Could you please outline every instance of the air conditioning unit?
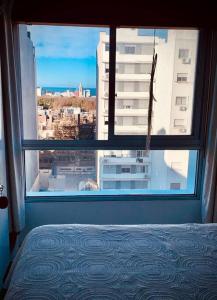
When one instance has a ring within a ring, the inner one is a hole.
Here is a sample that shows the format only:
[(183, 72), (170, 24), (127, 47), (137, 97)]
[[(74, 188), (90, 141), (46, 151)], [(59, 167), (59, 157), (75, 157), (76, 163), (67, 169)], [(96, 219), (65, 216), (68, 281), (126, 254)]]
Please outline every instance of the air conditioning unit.
[(182, 128), (178, 130), (180, 131), (178, 132), (185, 133), (187, 132), (187, 129), (183, 128)]
[(183, 58), (182, 60), (183, 64), (190, 64), (191, 62), (191, 58)]
[(180, 111), (186, 111), (187, 109), (187, 107), (185, 106), (181, 106), (180, 109)]
[(149, 175), (145, 174), (144, 177), (146, 179), (150, 178), (149, 177)]

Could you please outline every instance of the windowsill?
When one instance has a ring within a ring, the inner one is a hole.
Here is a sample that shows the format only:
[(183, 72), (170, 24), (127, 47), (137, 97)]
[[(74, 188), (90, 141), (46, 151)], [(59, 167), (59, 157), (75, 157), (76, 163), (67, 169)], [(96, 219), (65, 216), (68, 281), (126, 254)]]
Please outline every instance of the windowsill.
[(195, 195), (192, 190), (182, 189), (184, 190), (176, 190), (178, 191), (172, 190), (149, 190), (145, 191), (145, 195), (144, 193), (144, 189), (133, 190), (132, 191), (126, 190), (119, 191), (115, 190), (97, 191), (77, 191), (73, 193), (69, 191), (70, 192), (28, 192), (26, 196), (28, 199), (35, 198), (45, 198), (49, 199), (60, 198), (71, 198), (69, 199), (78, 198), (82, 198), (84, 197), (86, 201), (89, 201), (88, 198), (92, 199), (94, 197), (99, 198), (103, 200), (102, 198), (113, 198), (111, 197), (117, 198), (122, 197), (120, 198), (127, 197), (137, 197), (141, 198), (142, 197), (145, 201), (145, 198), (150, 198), (154, 199), (155, 197), (159, 198), (172, 197), (173, 199), (177, 197), (186, 197), (190, 198), (195, 197)]
[(98, 203), (105, 202), (117, 202), (121, 201), (125, 202), (127, 201), (131, 202), (142, 201), (146, 202), (147, 201), (151, 202), (154, 201), (170, 201), (175, 203), (177, 201), (200, 201), (200, 197), (194, 194), (165, 194), (147, 195), (137, 194), (120, 195), (122, 194), (117, 195), (111, 194), (103, 195), (99, 195), (94, 194), (86, 196), (87, 195), (56, 195), (51, 196), (41, 195), (36, 195), (26, 196), (25, 203), (31, 203), (44, 202), (42, 203), (51, 202), (100, 202)]

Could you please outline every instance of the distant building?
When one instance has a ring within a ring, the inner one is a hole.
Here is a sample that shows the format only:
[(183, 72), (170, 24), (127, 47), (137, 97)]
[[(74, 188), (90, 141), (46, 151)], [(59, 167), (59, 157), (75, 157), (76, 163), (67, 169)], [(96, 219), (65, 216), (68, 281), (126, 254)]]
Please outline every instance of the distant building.
[(39, 97), (43, 96), (42, 95), (42, 88), (41, 87), (37, 87), (36, 91), (36, 95)]
[(67, 117), (77, 115), (81, 113), (81, 108), (79, 107), (65, 106), (67, 107), (62, 107), (62, 109), (60, 110), (62, 110), (65, 117)]
[(81, 182), (85, 182), (84, 186), (86, 187), (85, 190), (90, 189), (88, 182), (96, 182), (96, 174), (95, 159), (95, 155), (93, 151), (67, 151), (57, 150), (52, 152), (48, 151), (42, 151), (40, 157), (40, 167), (41, 165), (40, 176), (42, 181), (40, 186), (41, 190), (48, 191), (75, 191), (84, 190), (83, 184), (81, 187)]
[(83, 88), (81, 82), (79, 85), (78, 95), (79, 97), (83, 97)]
[(62, 96), (65, 97), (73, 97), (74, 96), (74, 92), (70, 91), (71, 90), (67, 90), (59, 94)]
[(84, 90), (83, 95), (85, 97), (91, 97), (91, 93), (89, 89), (85, 89), (87, 90)]

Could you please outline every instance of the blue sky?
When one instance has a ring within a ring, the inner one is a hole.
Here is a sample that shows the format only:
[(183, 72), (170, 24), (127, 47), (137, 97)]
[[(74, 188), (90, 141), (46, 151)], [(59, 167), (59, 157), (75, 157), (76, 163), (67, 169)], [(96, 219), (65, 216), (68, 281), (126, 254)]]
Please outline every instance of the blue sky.
[[(99, 32), (109, 30), (105, 28), (60, 26), (34, 25), (27, 27), (31, 34), (31, 38), (35, 47), (37, 76), (37, 85), (43, 87), (43, 86), (64, 87), (77, 87), (81, 81), (83, 86), (91, 88), (96, 86), (96, 51), (99, 40)], [(153, 35), (153, 30), (141, 30), (139, 34), (146, 35)], [(166, 30), (162, 30), (155, 33), (164, 38), (166, 37)]]
[(77, 87), (81, 81), (85, 87), (95, 87), (96, 83), (96, 50), (99, 39), (99, 32), (107, 30), (103, 28), (95, 28), (63, 26), (54, 26), (34, 25), (32, 26), (28, 26), (28, 29), (31, 33), (31, 38), (35, 47), (36, 59), (37, 81), (37, 86), (73, 87)]

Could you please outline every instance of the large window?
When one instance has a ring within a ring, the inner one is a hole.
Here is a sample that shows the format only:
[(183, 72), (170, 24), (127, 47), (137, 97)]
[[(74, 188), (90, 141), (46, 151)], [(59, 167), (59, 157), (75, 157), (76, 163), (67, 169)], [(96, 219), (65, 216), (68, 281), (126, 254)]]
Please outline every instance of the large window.
[[(197, 192), (198, 171), (200, 167), (200, 152), (203, 146), (200, 138), (199, 123), (195, 121), (200, 119), (201, 100), (197, 85), (196, 70), (198, 63), (203, 64), (203, 60), (197, 59), (199, 50), (204, 44), (199, 42), (199, 32), (195, 30), (168, 29), (154, 30), (142, 28), (123, 28), (39, 25), (19, 25), (20, 60), (21, 70), (23, 123), (23, 148), (25, 152), (26, 184), (26, 196), (91, 195), (163, 195), (189, 195), (194, 196)], [(149, 123), (148, 119), (150, 92), (150, 84), (153, 84), (154, 99), (152, 115), (150, 151), (145, 148)], [(158, 57), (154, 77), (151, 83), (152, 62), (154, 50)], [(190, 58), (191, 64), (179, 62)]]

